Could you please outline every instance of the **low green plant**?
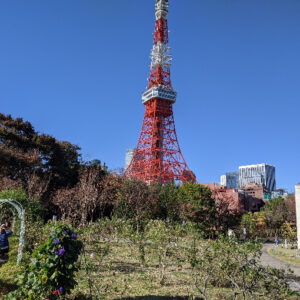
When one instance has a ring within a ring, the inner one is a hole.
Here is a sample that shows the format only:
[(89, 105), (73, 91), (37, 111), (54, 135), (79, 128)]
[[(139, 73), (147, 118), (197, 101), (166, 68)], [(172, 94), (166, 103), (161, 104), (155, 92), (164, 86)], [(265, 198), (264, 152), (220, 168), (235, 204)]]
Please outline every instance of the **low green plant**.
[(282, 271), (267, 267), (263, 267), (259, 261), (261, 254), (261, 244), (254, 241), (240, 242), (235, 238), (227, 238), (221, 235), (216, 241), (204, 241), (191, 247), (189, 256), (191, 265), (193, 269), (194, 282), (195, 286), (200, 294), (204, 299), (209, 299), (208, 292), (209, 287), (225, 287), (230, 288), (232, 299), (285, 299), (292, 294), (289, 287), (286, 274)]
[(159, 220), (151, 220), (145, 228), (145, 239), (151, 243), (149, 243), (154, 252), (154, 256), (158, 259), (158, 263), (160, 270), (160, 285), (166, 285), (167, 277), (166, 273), (168, 265), (168, 261), (173, 254), (174, 257), (174, 249), (178, 247), (178, 241), (181, 231), (179, 226), (166, 224), (166, 222)]
[(102, 289), (101, 280), (99, 283), (99, 274), (98, 272), (104, 261), (105, 257), (109, 255), (112, 242), (108, 238), (115, 236), (116, 229), (113, 221), (109, 222), (109, 219), (104, 219), (102, 222), (90, 224), (90, 226), (85, 228), (83, 226), (81, 229), (81, 234), (84, 244), (84, 245), (80, 261), (81, 263), (81, 269), (84, 270), (85, 276), (89, 289), (89, 295), (90, 299), (99, 299), (102, 293)]
[(15, 299), (22, 300), (27, 299), (31, 300), (38, 299), (55, 299), (59, 296), (63, 297), (73, 289), (76, 283), (74, 276), (74, 272), (78, 270), (76, 263), (82, 247), (82, 243), (76, 239), (77, 237), (72, 228), (66, 225), (56, 225), (53, 229), (47, 241), (40, 246), (32, 255), (31, 261), (26, 267), (24, 272), (19, 277), (17, 281), (19, 288), (15, 291), (7, 295), (4, 299), (10, 300)]

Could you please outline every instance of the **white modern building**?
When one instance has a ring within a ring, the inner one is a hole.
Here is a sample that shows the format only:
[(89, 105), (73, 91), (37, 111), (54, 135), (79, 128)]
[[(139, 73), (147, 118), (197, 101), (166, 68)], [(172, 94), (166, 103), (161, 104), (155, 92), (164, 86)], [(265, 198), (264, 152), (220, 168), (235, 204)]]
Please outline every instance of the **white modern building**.
[(226, 175), (221, 175), (220, 178), (220, 185), (222, 186), (226, 186), (227, 180), (226, 179)]
[(127, 150), (126, 149), (125, 162), (125, 170), (126, 170), (130, 163), (134, 154), (135, 150), (135, 148), (131, 148)]
[(273, 191), (276, 189), (275, 168), (274, 166), (263, 163), (264, 164), (260, 164), (241, 166), (239, 168), (239, 186), (242, 187), (249, 184), (255, 184), (264, 185), (268, 190)]

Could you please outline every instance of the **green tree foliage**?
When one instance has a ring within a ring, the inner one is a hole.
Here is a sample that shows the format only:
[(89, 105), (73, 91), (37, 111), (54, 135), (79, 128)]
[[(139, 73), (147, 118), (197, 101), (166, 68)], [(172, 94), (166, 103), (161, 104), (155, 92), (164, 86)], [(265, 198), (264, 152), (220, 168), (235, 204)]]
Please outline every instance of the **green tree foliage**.
[(204, 231), (212, 227), (216, 213), (216, 206), (215, 201), (212, 196), (210, 189), (204, 186), (190, 182), (182, 184), (179, 188), (178, 193), (178, 198), (181, 204), (181, 216), (183, 219), (187, 219), (197, 223)]
[[(27, 194), (25, 190), (20, 188), (18, 189), (14, 189), (4, 190), (0, 192), (0, 199), (13, 199), (17, 201), (22, 205), (26, 212), (25, 217), (26, 217), (26, 221), (30, 222), (34, 222), (39, 221), (42, 219), (44, 210), (43, 209), (38, 200), (39, 199), (33, 198), (28, 198)], [(5, 207), (12, 207), (5, 203)], [(5, 212), (1, 210), (1, 215)], [(2, 217), (6, 217), (3, 214)]]
[(285, 201), (282, 197), (278, 197), (270, 200), (266, 203), (262, 210), (263, 214), (264, 212), (266, 222), (268, 227), (272, 229), (276, 232), (279, 230), (282, 225), (286, 220), (287, 214), (288, 213)]
[(280, 232), (281, 236), (289, 242), (293, 242), (297, 241), (297, 231), (296, 224), (292, 223), (285, 222), (280, 228)]
[(239, 227), (247, 227), (250, 237), (272, 238), (276, 235), (280, 235), (284, 238), (286, 238), (291, 241), (293, 240), (295, 235), (294, 231), (295, 225), (295, 199), (290, 194), (285, 200), (281, 197), (274, 198), (266, 202), (265, 206), (259, 212), (243, 214), (241, 222)]
[(172, 222), (175, 222), (180, 220), (180, 204), (178, 196), (178, 194), (180, 187), (176, 185), (174, 183), (170, 183), (166, 185), (152, 184), (149, 189), (153, 190), (158, 193), (157, 213), (156, 216), (161, 219), (167, 219)]
[[(42, 207), (38, 198), (34, 197), (29, 197), (24, 189), (19, 188), (17, 189), (12, 189), (4, 190), (0, 192), (0, 199), (13, 199), (19, 202), (25, 210), (25, 222), (26, 226), (25, 235), (25, 247), (22, 251), (28, 251), (30, 255), (35, 248), (36, 248), (36, 244), (40, 242), (41, 233), (40, 229), (45, 225), (43, 219), (45, 212), (44, 208)], [(16, 211), (13, 215), (14, 208), (9, 204), (5, 204), (1, 206), (0, 215), (0, 221), (4, 222), (7, 221), (12, 221), (13, 217), (15, 217), (17, 231), (18, 233), (19, 221)]]
[(263, 237), (266, 235), (266, 220), (264, 212), (253, 212), (255, 213), (248, 212), (248, 213), (243, 215), (240, 224), (240, 231), (242, 234), (242, 229), (245, 228), (247, 229), (247, 233), (249, 238), (254, 238), (258, 236)]
[(13, 179), (21, 179), (25, 182), (27, 178), (28, 174), (35, 172), (45, 173), (46, 172), (51, 173), (51, 182), (53, 187), (57, 188), (74, 185), (77, 181), (78, 177), (79, 160), (80, 156), (78, 152), (81, 149), (77, 146), (65, 141), (57, 141), (53, 136), (37, 133), (30, 122), (26, 122), (19, 118), (14, 119), (11, 115), (0, 114), (0, 173)]

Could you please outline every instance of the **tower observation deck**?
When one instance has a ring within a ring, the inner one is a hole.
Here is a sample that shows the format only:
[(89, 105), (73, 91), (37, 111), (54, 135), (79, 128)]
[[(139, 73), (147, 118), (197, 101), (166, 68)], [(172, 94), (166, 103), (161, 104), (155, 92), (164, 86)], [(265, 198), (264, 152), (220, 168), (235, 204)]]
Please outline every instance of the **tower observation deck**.
[(150, 70), (150, 75), (148, 79), (148, 87), (142, 96), (142, 102), (145, 106), (145, 113), (141, 131), (138, 143), (131, 161), (125, 172), (126, 177), (134, 177), (148, 183), (159, 182), (163, 184), (171, 182), (177, 182), (196, 181), (195, 176), (188, 167), (181, 152), (177, 138), (173, 113), (173, 105), (176, 101), (177, 93), (173, 88), (171, 83), (170, 68), (172, 59), (170, 53), (168, 23), (168, 19), (169, 0), (156, 0), (155, 9), (155, 30), (153, 36), (153, 45), (150, 56), (151, 61)]

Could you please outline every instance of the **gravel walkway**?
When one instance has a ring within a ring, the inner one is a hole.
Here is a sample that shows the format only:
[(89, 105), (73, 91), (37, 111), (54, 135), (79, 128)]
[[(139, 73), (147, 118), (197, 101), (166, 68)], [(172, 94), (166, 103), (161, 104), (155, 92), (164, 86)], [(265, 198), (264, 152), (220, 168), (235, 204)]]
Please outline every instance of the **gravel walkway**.
[[(296, 266), (292, 265), (272, 256), (266, 251), (275, 245), (271, 244), (265, 244), (262, 249), (261, 264), (265, 266), (269, 266), (274, 268), (287, 270), (290, 269), (293, 271), (295, 276), (300, 277), (300, 268)], [(291, 289), (300, 292), (300, 282), (292, 280), (289, 282)]]

